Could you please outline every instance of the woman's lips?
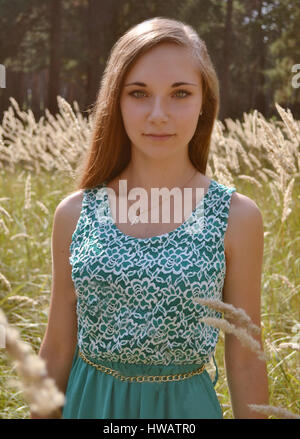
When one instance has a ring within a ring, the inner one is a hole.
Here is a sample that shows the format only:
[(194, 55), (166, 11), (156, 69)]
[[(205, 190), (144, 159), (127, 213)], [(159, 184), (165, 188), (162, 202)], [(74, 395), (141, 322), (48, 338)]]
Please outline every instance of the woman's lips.
[(146, 135), (146, 136), (154, 140), (166, 140), (173, 136), (174, 135), (151, 135), (150, 134)]

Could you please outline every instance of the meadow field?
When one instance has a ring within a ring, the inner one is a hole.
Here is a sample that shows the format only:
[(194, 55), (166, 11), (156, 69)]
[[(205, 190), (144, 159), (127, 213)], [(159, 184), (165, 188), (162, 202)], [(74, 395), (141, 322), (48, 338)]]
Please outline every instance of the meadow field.
[[(263, 214), (265, 243), (262, 282), (262, 334), (267, 363), (270, 398), (270, 404), (273, 408), (284, 409), (300, 418), (300, 364), (299, 360), (300, 340), (300, 282), (300, 157), (299, 153), (300, 137), (300, 122), (294, 119), (290, 111), (275, 103), (279, 116), (268, 121), (257, 110), (243, 116), (243, 121), (227, 119), (223, 123), (217, 121), (213, 135), (207, 175), (228, 186), (235, 186), (238, 192), (253, 199)], [(54, 118), (46, 109), (44, 117), (36, 121), (31, 111), (21, 111), (13, 97), (0, 126), (0, 308), (4, 313), (10, 325), (18, 331), (21, 340), (38, 353), (46, 327), (51, 293), (51, 236), (54, 211), (59, 202), (76, 188), (74, 182), (77, 166), (88, 145), (92, 124), (91, 118), (83, 118), (76, 102), (71, 105), (62, 98), (58, 97), (60, 113)], [(30, 413), (28, 401), (16, 383), (21, 380), (12, 356), (3, 347), (0, 351), (0, 419), (28, 418)], [(225, 418), (233, 418), (223, 358), (224, 352), (224, 332), (221, 330), (216, 352), (216, 359), (219, 369), (219, 378), (216, 388)], [(270, 408), (269, 419), (290, 416), (278, 413)], [(213, 364), (209, 372), (214, 376)]]

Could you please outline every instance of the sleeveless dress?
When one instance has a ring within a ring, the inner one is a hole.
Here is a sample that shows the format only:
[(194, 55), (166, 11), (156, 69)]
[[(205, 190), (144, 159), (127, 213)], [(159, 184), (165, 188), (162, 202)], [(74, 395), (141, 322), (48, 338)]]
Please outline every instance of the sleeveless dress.
[[(214, 387), (218, 379), (218, 370), (214, 354), (219, 335), (219, 329), (198, 321), (204, 316), (221, 318), (221, 313), (193, 301), (195, 297), (221, 299), (226, 269), (224, 238), (228, 220), (231, 196), (236, 189), (228, 187), (211, 179), (208, 190), (186, 221), (170, 232), (147, 238), (138, 238), (122, 233), (114, 221), (111, 213), (106, 182), (84, 191), (81, 211), (70, 245), (72, 276), (77, 298), (77, 342), (66, 390), (62, 418), (127, 419), (178, 419), (223, 418), (221, 406)], [(166, 375), (190, 372), (213, 360), (216, 368), (214, 382), (206, 369), (200, 374), (176, 381), (160, 382), (149, 382), (124, 381), (89, 364), (79, 356), (79, 349), (89, 361), (117, 370), (125, 376), (148, 375)]]

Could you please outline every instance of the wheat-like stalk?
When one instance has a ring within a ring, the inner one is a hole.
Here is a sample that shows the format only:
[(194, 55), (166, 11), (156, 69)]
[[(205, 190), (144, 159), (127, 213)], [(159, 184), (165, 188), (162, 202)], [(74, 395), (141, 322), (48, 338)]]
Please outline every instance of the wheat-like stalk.
[(0, 218), (0, 229), (2, 228), (4, 231), (5, 235), (9, 235), (9, 230), (5, 223), (3, 219)]
[(209, 317), (205, 317), (200, 319), (200, 320), (208, 325), (216, 327), (221, 329), (225, 332), (231, 333), (235, 335), (239, 339), (243, 345), (247, 347), (258, 355), (258, 358), (265, 362), (266, 359), (265, 353), (261, 349), (259, 342), (252, 337), (247, 331), (246, 329), (242, 328), (238, 328), (234, 325), (229, 323), (226, 319), (213, 318)]
[(292, 192), (295, 179), (296, 178), (292, 178), (287, 187), (285, 193), (284, 191), (283, 208), (281, 220), (281, 223), (283, 223), (287, 218), (290, 213), (291, 213), (292, 209), (290, 208), (292, 201)]
[(2, 282), (3, 282), (9, 291), (11, 291), (11, 285), (7, 278), (0, 272), (0, 285), (2, 280)]
[(277, 205), (280, 205), (281, 202), (280, 197), (276, 184), (273, 183), (275, 182), (270, 182), (269, 185), (270, 190), (273, 197)]
[(217, 311), (224, 313), (224, 315), (234, 319), (238, 323), (246, 329), (253, 333), (260, 334), (262, 330), (258, 326), (253, 323), (251, 319), (245, 311), (241, 308), (237, 308), (230, 304), (221, 301), (216, 299), (194, 298), (195, 301), (203, 305), (214, 309)]
[(6, 215), (9, 221), (13, 221), (13, 220), (11, 216), (4, 207), (0, 205), (0, 214), (2, 213)]
[(255, 178), (256, 177), (245, 175), (239, 175), (239, 177), (238, 178), (242, 180), (248, 181), (252, 184), (256, 186), (260, 189), (264, 186)]
[(35, 300), (29, 297), (25, 296), (15, 295), (10, 295), (12, 296), (7, 296), (6, 299), (8, 301), (13, 301), (21, 303), (26, 303), (32, 305), (36, 305), (38, 302)]
[(36, 200), (36, 203), (39, 207), (45, 214), (45, 215), (49, 216), (50, 213), (48, 209), (42, 202), (38, 200), (37, 202)]
[(300, 131), (292, 115), (287, 112), (277, 103), (275, 103), (276, 108), (284, 122), (289, 131), (291, 139), (295, 138), (295, 139), (299, 141), (300, 137)]
[(24, 209), (30, 209), (31, 203), (31, 174), (29, 173), (26, 179), (25, 184), (25, 200)]
[(279, 348), (290, 348), (294, 350), (300, 351), (300, 343), (286, 342), (287, 343), (283, 343), (279, 344)]
[(300, 419), (300, 415), (295, 414), (282, 407), (277, 407), (269, 405), (264, 405), (248, 404), (248, 407), (253, 411), (267, 415), (272, 415), (276, 416), (280, 418), (289, 419)]
[(5, 329), (5, 346), (8, 353), (14, 361), (17, 370), (21, 378), (21, 382), (11, 381), (11, 384), (17, 385), (23, 391), (24, 395), (28, 402), (31, 410), (41, 416), (51, 415), (61, 407), (65, 401), (65, 397), (63, 393), (58, 390), (53, 379), (48, 377), (45, 362), (42, 358), (33, 353), (31, 347), (22, 341), (18, 331), (9, 324), (3, 311), (0, 308), (0, 327)]
[(20, 233), (13, 235), (10, 239), (11, 241), (16, 239), (19, 238), (23, 238), (34, 239), (31, 236), (26, 233)]
[(261, 164), (256, 156), (251, 152), (249, 152), (248, 155), (249, 159), (252, 160), (255, 165), (256, 169), (256, 173), (257, 172), (261, 165)]
[(294, 163), (296, 156), (296, 149), (292, 145), (290, 149), (288, 146), (288, 141), (284, 139), (279, 130), (274, 133), (276, 127), (262, 119), (260, 119), (260, 123), (262, 132), (262, 145), (266, 151), (267, 155), (269, 161), (279, 174), (284, 173), (282, 174), (288, 176), (291, 172), (295, 172), (296, 168)]
[(268, 178), (266, 174), (263, 170), (257, 169), (256, 172), (261, 178), (264, 182), (264, 183), (268, 183), (268, 181), (269, 183)]

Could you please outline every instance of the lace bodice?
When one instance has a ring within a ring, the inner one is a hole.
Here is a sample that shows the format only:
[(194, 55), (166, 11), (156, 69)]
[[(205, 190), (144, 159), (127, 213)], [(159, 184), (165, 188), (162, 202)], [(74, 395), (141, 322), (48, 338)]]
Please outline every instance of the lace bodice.
[(193, 298), (200, 297), (222, 299), (222, 291), (226, 269), (226, 263), (224, 249), (224, 238), (227, 225), (231, 195), (236, 189), (227, 187), (212, 179), (208, 191), (186, 221), (171, 232), (143, 239), (127, 235), (120, 231), (112, 219), (106, 185), (101, 184), (91, 189), (84, 189), (81, 213), (73, 235), (70, 247), (70, 262), (72, 266), (72, 277), (77, 297), (78, 344), (81, 351), (91, 360), (100, 358), (129, 363), (160, 364), (188, 364), (208, 362), (213, 354), (218, 340), (219, 330), (198, 320), (205, 316), (221, 318), (220, 313), (194, 301)]

